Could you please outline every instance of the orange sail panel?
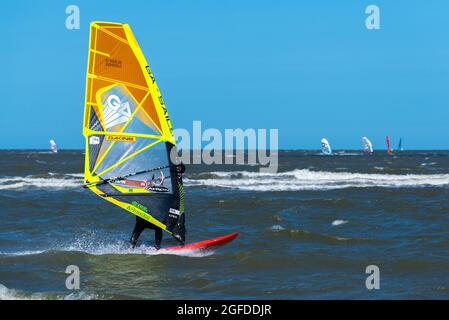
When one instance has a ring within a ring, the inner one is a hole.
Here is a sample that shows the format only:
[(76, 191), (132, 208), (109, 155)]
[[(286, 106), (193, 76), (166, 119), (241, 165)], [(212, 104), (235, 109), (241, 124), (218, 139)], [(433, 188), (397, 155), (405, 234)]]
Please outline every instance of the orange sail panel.
[[(145, 74), (149, 68), (143, 69), (140, 64), (130, 45), (136, 41), (129, 30), (130, 40), (126, 35), (125, 29), (126, 27), (130, 30), (126, 25), (106, 23), (93, 23), (91, 26), (91, 35), (89, 53), (89, 63), (88, 68), (86, 93), (87, 99), (86, 103), (94, 106), (93, 108), (99, 118), (101, 114), (99, 110), (98, 91), (103, 88), (120, 84), (133, 98), (137, 104), (142, 103), (141, 107), (161, 134), (163, 129), (159, 120), (158, 110), (156, 108), (153, 101), (159, 99), (159, 96), (146, 99), (145, 98), (149, 91)], [(87, 116), (85, 119), (85, 126), (87, 121)], [(152, 77), (151, 70), (149, 76)]]

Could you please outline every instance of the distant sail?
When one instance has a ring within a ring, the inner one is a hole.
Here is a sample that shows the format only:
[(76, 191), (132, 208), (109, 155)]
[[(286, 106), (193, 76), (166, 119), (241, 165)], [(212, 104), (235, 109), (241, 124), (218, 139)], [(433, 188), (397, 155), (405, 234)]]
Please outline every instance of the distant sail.
[(321, 141), (322, 153), (326, 155), (330, 155), (332, 154), (332, 150), (329, 143), (327, 139), (323, 138)]
[(373, 153), (373, 149), (371, 141), (368, 138), (364, 136), (363, 138), (362, 136), (362, 142), (363, 152), (366, 154), (371, 154)]
[(53, 153), (57, 153), (58, 152), (58, 148), (56, 142), (52, 139), (49, 141), (51, 150)]
[(402, 138), (400, 138), (398, 146), (398, 151), (403, 151), (402, 142)]
[(386, 136), (387, 152), (388, 154), (392, 154), (392, 150), (390, 144), (390, 140), (389, 136)]

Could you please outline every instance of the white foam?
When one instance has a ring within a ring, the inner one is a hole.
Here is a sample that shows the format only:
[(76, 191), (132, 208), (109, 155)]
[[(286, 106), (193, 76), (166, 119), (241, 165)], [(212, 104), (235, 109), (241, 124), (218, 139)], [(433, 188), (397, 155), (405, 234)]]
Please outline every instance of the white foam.
[(46, 251), (44, 250), (25, 250), (27, 251), (9, 252), (0, 252), (0, 255), (11, 256), (24, 256), (41, 254), (42, 253)]
[[(32, 300), (32, 296), (19, 292), (16, 290), (7, 288), (7, 287), (1, 284), (0, 285), (0, 300)], [(37, 301), (39, 298), (36, 297)]]
[(102, 297), (96, 294), (89, 294), (85, 292), (81, 291), (80, 292), (76, 292), (68, 294), (69, 295), (59, 296), (59, 299), (66, 300), (97, 300), (102, 299)]
[(33, 176), (24, 176), (4, 177), (0, 178), (0, 190), (11, 190), (18, 189), (16, 190), (31, 188), (54, 189), (72, 188), (76, 187), (81, 186), (83, 182), (82, 177), (82, 173), (80, 177), (79, 174), (71, 174), (59, 175), (62, 177), (55, 177), (56, 173), (48, 173), (49, 177)]
[(227, 188), (256, 191), (287, 191), (310, 190), (325, 190), (349, 188), (368, 188), (373, 187), (396, 188), (437, 187), (449, 186), (449, 174), (386, 174), (374, 173), (376, 174), (343, 172), (313, 171), (306, 169), (297, 169), (292, 171), (273, 173), (254, 172), (244, 171), (222, 172), (211, 172), (212, 178), (208, 179), (184, 179), (187, 186), (205, 186)]
[(151, 246), (141, 245), (135, 248), (131, 248), (128, 243), (119, 242), (103, 244), (104, 243), (94, 243), (81, 239), (71, 245), (57, 249), (59, 251), (73, 251), (84, 252), (93, 255), (101, 255), (114, 254), (121, 255), (134, 254), (157, 255), (174, 255), (192, 257), (202, 257), (212, 255), (213, 251), (204, 252), (197, 250), (179, 250), (175, 251), (162, 249), (158, 250)]
[(280, 225), (274, 225), (270, 227), (270, 230), (275, 231), (281, 231), (286, 229)]
[(93, 238), (81, 238), (70, 244), (50, 248), (46, 250), (29, 250), (13, 252), (0, 252), (0, 255), (9, 256), (23, 256), (43, 254), (50, 252), (81, 252), (97, 256), (110, 254), (121, 255), (135, 254), (154, 255), (173, 255), (191, 257), (203, 257), (211, 255), (214, 253), (212, 250), (208, 251), (191, 250), (177, 250), (175, 251), (162, 249), (158, 250), (151, 246), (141, 245), (135, 248), (131, 248), (130, 245), (121, 241), (116, 241), (108, 242), (104, 240), (102, 241), (97, 241)]
[(17, 290), (8, 288), (0, 283), (0, 300), (91, 300), (98, 299), (102, 298), (95, 294), (89, 294), (82, 291), (65, 295), (64, 294), (46, 293), (29, 293), (22, 291)]
[(348, 223), (348, 221), (342, 220), (335, 220), (332, 222), (332, 226), (337, 226)]
[(70, 177), (81, 178), (81, 179), (84, 178), (84, 174), (82, 173), (74, 173), (72, 174), (65, 174), (65, 175)]
[(422, 163), (419, 165), (424, 166), (431, 166), (436, 164), (436, 162), (431, 162), (429, 163)]

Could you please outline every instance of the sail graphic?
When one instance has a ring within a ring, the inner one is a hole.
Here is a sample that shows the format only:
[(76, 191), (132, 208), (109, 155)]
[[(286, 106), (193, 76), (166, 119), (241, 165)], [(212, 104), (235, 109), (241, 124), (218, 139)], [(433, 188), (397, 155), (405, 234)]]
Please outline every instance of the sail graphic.
[(56, 143), (55, 140), (51, 139), (49, 142), (50, 144), (50, 148), (53, 153), (57, 153), (58, 152), (58, 148)]
[(388, 135), (386, 136), (387, 152), (388, 154), (392, 154), (393, 152), (390, 145), (390, 139)]
[(403, 151), (402, 142), (402, 138), (400, 138), (398, 145), (398, 151)]
[(332, 154), (332, 150), (328, 141), (326, 138), (322, 138), (321, 141), (321, 145), (322, 153), (326, 155), (330, 155)]
[(172, 126), (163, 100), (151, 71), (129, 25), (109, 22), (91, 22), (84, 112), (83, 134), (86, 140), (85, 166), (84, 171), (85, 186), (104, 199), (158, 226), (172, 235), (179, 241), (185, 240), (184, 194), (181, 176), (177, 173), (176, 168), (170, 157), (171, 151), (176, 152), (176, 143), (172, 134)]
[(366, 136), (362, 137), (362, 144), (363, 152), (366, 154), (372, 154), (373, 152), (373, 147), (371, 142)]

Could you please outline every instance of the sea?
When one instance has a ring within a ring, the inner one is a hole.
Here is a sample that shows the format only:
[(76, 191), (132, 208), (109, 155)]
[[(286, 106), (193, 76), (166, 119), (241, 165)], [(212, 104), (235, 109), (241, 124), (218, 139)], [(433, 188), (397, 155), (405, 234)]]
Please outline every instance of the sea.
[[(134, 216), (82, 188), (84, 155), (82, 150), (63, 150), (56, 154), (40, 150), (2, 150), (0, 157), (0, 299), (428, 299), (449, 299), (449, 151), (405, 151), (391, 155), (379, 150), (369, 156), (357, 151), (338, 151), (332, 156), (320, 155), (319, 151), (285, 150), (279, 152), (279, 168), (277, 173), (260, 172), (259, 166), (237, 165), (188, 165), (184, 176), (187, 242), (195, 242), (239, 231), (236, 240), (214, 251), (206, 252), (183, 251), (173, 252), (153, 249), (153, 230), (144, 230), (137, 248), (131, 249), (128, 243), (135, 221)], [(176, 241), (165, 235), (163, 246), (175, 245)], [(79, 287), (72, 277), (79, 274)]]

